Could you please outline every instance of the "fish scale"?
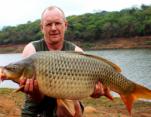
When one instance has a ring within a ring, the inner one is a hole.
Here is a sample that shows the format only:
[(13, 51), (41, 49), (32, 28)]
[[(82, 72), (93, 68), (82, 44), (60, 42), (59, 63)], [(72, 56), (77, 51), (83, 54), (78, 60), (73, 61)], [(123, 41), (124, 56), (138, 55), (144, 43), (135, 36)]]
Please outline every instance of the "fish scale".
[[(104, 72), (104, 70), (107, 65), (105, 67), (105, 63), (102, 62), (101, 67), (100, 64), (101, 63), (99, 60), (91, 58), (87, 58), (86, 56), (82, 56), (78, 54), (73, 54), (63, 53), (59, 54), (55, 52), (46, 56), (42, 54), (44, 53), (35, 56), (42, 56), (40, 57), (33, 57), (35, 62), (34, 63), (35, 66), (38, 64), (39, 65), (44, 65), (44, 66), (34, 67), (36, 68), (35, 72), (36, 71), (37, 76), (41, 76), (39, 77), (37, 77), (38, 83), (41, 84), (40, 87), (41, 91), (50, 96), (61, 98), (58, 95), (59, 94), (60, 94), (62, 98), (63, 95), (65, 96), (63, 98), (67, 98), (76, 99), (85, 97), (91, 95), (95, 86), (96, 82), (102, 78), (99, 78), (99, 74), (101, 74), (102, 68)], [(73, 88), (72, 82), (74, 82), (74, 88), (77, 87), (76, 90), (74, 89)], [(69, 70), (73, 71), (72, 75), (71, 77), (70, 72)], [(109, 73), (105, 72), (104, 73), (105, 74), (101, 76), (104, 76)], [(61, 92), (57, 89), (60, 88), (63, 90)], [(51, 76), (54, 77), (56, 77), (56, 79), (51, 78)], [(85, 92), (83, 93), (85, 94), (81, 94), (81, 91)], [(113, 68), (111, 67), (109, 67), (110, 69), (113, 70)], [(58, 68), (60, 68), (60, 71), (57, 71)], [(110, 83), (104, 82), (107, 84), (109, 84)], [(52, 84), (50, 85), (45, 85), (47, 84)], [(45, 64), (45, 63), (49, 63), (50, 64)], [(73, 80), (73, 78), (75, 79), (77, 80)], [(51, 79), (51, 80), (47, 80), (47, 79)], [(106, 81), (105, 79), (103, 82)], [(57, 94), (57, 96), (56, 97), (56, 92)], [(78, 98), (77, 96), (78, 93)], [(47, 56), (47, 60), (46, 58)], [(103, 67), (102, 65), (103, 63)], [(66, 97), (65, 95), (66, 93)]]
[[(19, 79), (22, 77), (32, 78), (33, 74), (36, 75), (36, 79), (38, 83), (39, 89), (42, 93), (50, 97), (65, 99), (74, 99), (72, 100), (78, 99), (78, 100), (89, 96), (92, 94), (97, 83), (99, 80), (105, 87), (109, 87), (113, 91), (120, 95), (127, 108), (130, 113), (131, 111), (132, 105), (134, 101), (140, 98), (151, 99), (151, 90), (145, 87), (135, 83), (129, 80), (119, 72), (122, 70), (116, 65), (110, 61), (107, 60), (101, 57), (96, 56), (88, 54), (77, 52), (50, 51), (46, 51), (44, 52), (38, 52), (20, 61), (16, 62), (0, 68), (0, 79), (9, 79), (15, 82), (19, 83)], [(108, 93), (107, 97), (110, 97)]]
[[(37, 78), (39, 85), (40, 83), (42, 87), (39, 88), (48, 95), (51, 96), (57, 97), (59, 98), (58, 94), (62, 95), (61, 96), (64, 95), (64, 98), (68, 98), (70, 97), (72, 99), (76, 99), (85, 97), (89, 95), (93, 92), (93, 88), (91, 87), (94, 87), (96, 83), (96, 81), (91, 78), (89, 79), (91, 80), (86, 80), (84, 79), (88, 79), (90, 75), (94, 74), (93, 72), (95, 72), (90, 68), (92, 67), (88, 64), (90, 60), (88, 61), (89, 60), (84, 61), (85, 59), (86, 58), (81, 59), (85, 62), (85, 66), (87, 67), (80, 66), (80, 64), (81, 60), (77, 59), (81, 56), (77, 55), (75, 57), (74, 53), (72, 56), (68, 56), (68, 59), (65, 54), (61, 55), (61, 53), (59, 56), (54, 53), (53, 53), (46, 57), (49, 57), (43, 61), (44, 57), (43, 56), (45, 55), (39, 55), (43, 57), (37, 59), (36, 61), (37, 56), (35, 59), (34, 57), (35, 65), (39, 64), (43, 64), (46, 65), (42, 67), (48, 68), (49, 66), (49, 69), (45, 69), (41, 70), (41, 68), (39, 67), (35, 67), (37, 72), (37, 76), (41, 76), (40, 78), (38, 77)], [(57, 79), (53, 79), (55, 81), (48, 80), (46, 79), (51, 79), (50, 77), (51, 76), (55, 76), (56, 78)], [(61, 88), (62, 90), (62, 94), (60, 92), (57, 88)], [(45, 74), (51, 72), (49, 75), (51, 75), (50, 76), (46, 76)], [(43, 75), (39, 75), (42, 73), (38, 71), (41, 71), (44, 73)], [(49, 63), (49, 62), (51, 63), (49, 64), (44, 64), (44, 62)], [(56, 69), (57, 69), (60, 68), (60, 69), (59, 73)], [(86, 75), (84, 74), (85, 70), (88, 75)], [(76, 84), (76, 90), (73, 90), (73, 87), (74, 89)], [(65, 97), (65, 94), (68, 94), (67, 97)], [(48, 59), (52, 59), (52, 63), (50, 60)], [(51, 85), (45, 85), (47, 84), (53, 84)], [(84, 71), (84, 72), (81, 73), (80, 71)], [(56, 83), (57, 85), (59, 87), (56, 87)], [(74, 82), (74, 85), (71, 83)], [(70, 74), (70, 70), (72, 71)], [(71, 61), (71, 58), (73, 60)], [(40, 69), (38, 70), (37, 68), (38, 68)], [(56, 96), (56, 92), (57, 94), (57, 96)], [(71, 75), (72, 72), (72, 77)], [(47, 82), (49, 81), (50, 83)], [(50, 91), (48, 91), (49, 90), (50, 88)], [(71, 89), (70, 91), (68, 90)], [(77, 96), (78, 93), (78, 98)], [(55, 58), (53, 59), (51, 58)], [(49, 92), (49, 94), (47, 93)], [(74, 79), (76, 80), (73, 80)], [(47, 91), (46, 90), (47, 88)]]

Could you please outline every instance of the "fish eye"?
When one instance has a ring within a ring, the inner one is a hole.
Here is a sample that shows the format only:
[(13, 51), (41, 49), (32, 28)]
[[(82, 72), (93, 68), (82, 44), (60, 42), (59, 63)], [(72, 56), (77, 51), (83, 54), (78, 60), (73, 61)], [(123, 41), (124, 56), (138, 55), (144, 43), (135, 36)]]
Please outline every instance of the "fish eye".
[(11, 64), (5, 67), (7, 70), (13, 71), (16, 70), (17, 66), (18, 65), (13, 65)]

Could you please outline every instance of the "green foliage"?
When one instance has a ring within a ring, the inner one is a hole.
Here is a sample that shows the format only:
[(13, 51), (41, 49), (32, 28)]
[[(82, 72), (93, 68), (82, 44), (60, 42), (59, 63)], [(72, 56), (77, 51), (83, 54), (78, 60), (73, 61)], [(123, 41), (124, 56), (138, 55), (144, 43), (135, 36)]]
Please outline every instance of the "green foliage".
[(9, 27), (11, 26), (5, 27), (4, 27), (0, 33), (0, 44), (17, 44), (26, 43), (33, 40), (36, 40), (42, 37), (42, 35), (40, 31), (39, 23), (40, 21), (38, 20), (34, 22), (29, 22), (26, 24), (21, 24), (15, 27)]
[[(124, 9), (120, 11), (109, 12), (105, 11), (101, 11), (94, 13), (88, 13), (81, 15), (75, 15), (67, 17), (67, 19), (69, 23), (68, 29), (66, 32), (65, 37), (67, 40), (74, 41), (78, 41), (89, 42), (89, 41), (93, 42), (99, 40), (113, 38), (124, 37), (143, 36), (147, 35), (151, 35), (151, 6), (142, 5), (140, 9), (135, 7), (127, 9)], [(21, 24), (15, 27), (8, 26), (3, 28), (0, 32), (0, 44), (14, 44), (25, 43), (42, 38), (42, 34), (39, 26), (40, 20), (35, 20), (37, 21), (31, 22), (30, 21), (25, 24)]]

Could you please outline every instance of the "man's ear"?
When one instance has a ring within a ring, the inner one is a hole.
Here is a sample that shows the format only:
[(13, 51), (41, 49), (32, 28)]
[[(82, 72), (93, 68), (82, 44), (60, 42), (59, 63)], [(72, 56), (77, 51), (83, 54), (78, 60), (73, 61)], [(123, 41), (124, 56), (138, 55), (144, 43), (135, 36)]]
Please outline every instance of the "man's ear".
[(68, 22), (66, 20), (65, 22), (65, 27), (66, 31), (68, 27)]
[(43, 26), (41, 21), (40, 23), (40, 27), (42, 34), (43, 32)]

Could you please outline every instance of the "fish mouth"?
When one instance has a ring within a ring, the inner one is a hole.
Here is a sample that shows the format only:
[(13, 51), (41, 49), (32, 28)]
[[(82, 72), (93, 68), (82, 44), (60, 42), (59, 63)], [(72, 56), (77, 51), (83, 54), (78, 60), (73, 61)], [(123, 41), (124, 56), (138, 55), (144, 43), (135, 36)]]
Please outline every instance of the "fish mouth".
[(0, 67), (0, 83), (4, 81), (5, 79), (6, 81), (6, 75), (5, 75), (3, 67)]
[(5, 80), (3, 78), (0, 78), (0, 83), (1, 83)]

